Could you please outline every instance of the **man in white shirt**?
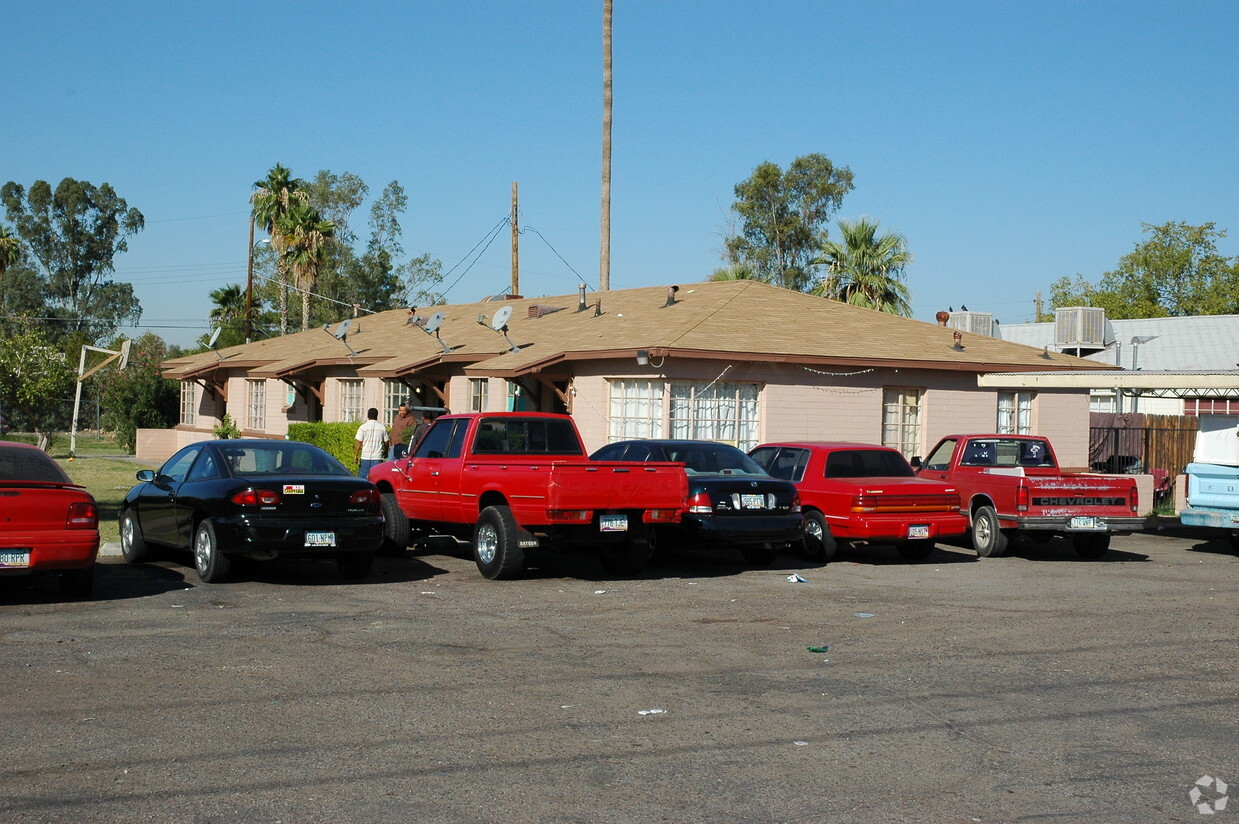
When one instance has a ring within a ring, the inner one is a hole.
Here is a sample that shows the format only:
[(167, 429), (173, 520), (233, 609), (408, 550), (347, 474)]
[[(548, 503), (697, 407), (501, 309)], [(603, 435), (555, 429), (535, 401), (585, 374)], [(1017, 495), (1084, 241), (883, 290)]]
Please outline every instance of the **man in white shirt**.
[(358, 477), (368, 478), (370, 469), (382, 462), (385, 448), (388, 442), (387, 428), (378, 421), (378, 409), (370, 408), (367, 414), (368, 420), (358, 428), (355, 438), (355, 460), (359, 461)]

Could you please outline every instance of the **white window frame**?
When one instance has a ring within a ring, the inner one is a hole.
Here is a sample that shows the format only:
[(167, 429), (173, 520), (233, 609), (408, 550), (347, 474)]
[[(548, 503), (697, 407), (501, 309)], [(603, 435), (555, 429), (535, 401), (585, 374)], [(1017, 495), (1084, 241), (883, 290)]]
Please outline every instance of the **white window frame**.
[(908, 459), (921, 453), (921, 437), (924, 390), (920, 388), (906, 387), (883, 387), (882, 437), (882, 445), (897, 449)]
[(266, 387), (267, 381), (263, 379), (247, 379), (247, 411), (246, 428), (255, 431), (265, 431), (266, 417)]
[(364, 392), (364, 379), (342, 379), (338, 381), (339, 386), (340, 422), (359, 422), (363, 420)]
[(609, 379), (609, 390), (608, 443), (635, 438), (662, 438), (664, 429), (666, 388), (664, 381), (640, 379)]
[(384, 418), (386, 425), (390, 427), (401, 404), (410, 402), (408, 398), (410, 391), (403, 382), (392, 379), (384, 379)]
[(731, 444), (745, 451), (758, 445), (760, 432), (760, 385), (755, 383), (715, 381), (672, 381), (670, 386), (669, 427), (671, 437), (708, 440)]
[(197, 401), (197, 385), (191, 381), (181, 381), (180, 411), (180, 423), (191, 426), (196, 425)]
[(489, 378), (469, 378), (469, 412), (483, 412), (487, 411), (489, 388)]
[(997, 412), (996, 433), (1026, 435), (1032, 434), (1032, 406), (1035, 393), (1030, 391), (998, 391), (997, 402)]

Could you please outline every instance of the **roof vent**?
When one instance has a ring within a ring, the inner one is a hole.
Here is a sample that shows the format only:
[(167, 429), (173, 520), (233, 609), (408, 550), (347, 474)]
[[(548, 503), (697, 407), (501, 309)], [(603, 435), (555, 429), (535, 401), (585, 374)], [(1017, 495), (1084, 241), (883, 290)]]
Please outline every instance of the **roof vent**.
[(945, 326), (971, 334), (993, 337), (993, 330), (994, 322), (992, 313), (968, 311), (950, 312)]
[(1079, 349), (1083, 348), (1102, 349), (1106, 347), (1106, 321), (1104, 308), (1091, 307), (1065, 307), (1056, 309), (1055, 320), (1055, 343), (1057, 347)]
[(674, 305), (676, 302), (676, 294), (679, 290), (678, 285), (672, 285), (667, 287), (666, 300), (664, 304), (664, 308)]
[(557, 307), (533, 304), (528, 307), (527, 316), (530, 319), (536, 319), (555, 312), (561, 311), (563, 307)]

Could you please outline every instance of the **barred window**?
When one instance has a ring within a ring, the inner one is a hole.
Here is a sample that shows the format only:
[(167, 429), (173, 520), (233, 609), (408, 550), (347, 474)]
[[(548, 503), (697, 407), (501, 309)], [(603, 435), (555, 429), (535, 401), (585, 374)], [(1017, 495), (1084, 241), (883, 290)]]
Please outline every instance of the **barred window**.
[(249, 379), (247, 383), (247, 421), (246, 428), (252, 430), (265, 430), (266, 416), (266, 381), (262, 379)]
[(672, 437), (679, 438), (712, 440), (731, 444), (747, 451), (757, 445), (759, 430), (759, 388), (757, 384), (716, 381), (712, 382), (674, 381), (671, 385), (670, 410), (670, 429)]
[(635, 438), (662, 438), (664, 415), (664, 383), (659, 381), (624, 379), (611, 379), (609, 383), (610, 395), (609, 442)]
[(1033, 392), (1006, 391), (998, 393), (997, 434), (1031, 434), (1031, 415)]
[(345, 422), (357, 422), (363, 419), (362, 403), (364, 381), (359, 379), (339, 380), (340, 392), (340, 421)]
[(921, 405), (923, 390), (910, 388), (883, 388), (883, 420), (882, 445), (899, 450), (907, 459), (920, 453)]
[(182, 424), (189, 425), (194, 425), (196, 422), (197, 400), (197, 385), (189, 381), (181, 381), (180, 410), (180, 420)]

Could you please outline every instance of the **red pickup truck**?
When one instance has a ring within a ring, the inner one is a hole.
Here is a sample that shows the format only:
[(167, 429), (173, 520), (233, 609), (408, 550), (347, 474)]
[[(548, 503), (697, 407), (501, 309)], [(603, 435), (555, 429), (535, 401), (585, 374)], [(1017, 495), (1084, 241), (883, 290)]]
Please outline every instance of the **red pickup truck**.
[(966, 534), (969, 520), (962, 512), (959, 491), (951, 484), (919, 478), (899, 451), (881, 446), (843, 442), (789, 442), (764, 444), (751, 451), (749, 456), (772, 476), (792, 481), (797, 487), (805, 520), (805, 536), (803, 545), (810, 560), (831, 560), (839, 545), (855, 541), (894, 545), (902, 557), (909, 560), (924, 560), (933, 552), (936, 539)]
[(1057, 533), (1069, 536), (1078, 555), (1088, 558), (1098, 558), (1107, 551), (1112, 534), (1126, 534), (1143, 528), (1144, 520), (1140, 515), (1136, 480), (1129, 478), (1061, 472), (1049, 440), (1035, 435), (951, 435), (943, 438), (917, 466), (920, 477), (950, 482), (959, 488), (971, 520), (971, 538), (978, 555), (985, 557), (1002, 555), (1018, 532), (1044, 542)]
[(480, 572), (489, 579), (512, 577), (523, 568), (526, 549), (542, 546), (600, 546), (603, 564), (612, 574), (629, 575), (640, 572), (654, 549), (649, 536), (655, 524), (678, 523), (687, 498), (687, 479), (682, 464), (589, 461), (573, 420), (567, 415), (510, 412), (444, 415), (436, 420), (411, 455), (377, 465), (368, 475), (380, 490), (386, 542), (391, 548), (404, 549), (414, 533), (450, 535), (472, 541), (473, 555)]

